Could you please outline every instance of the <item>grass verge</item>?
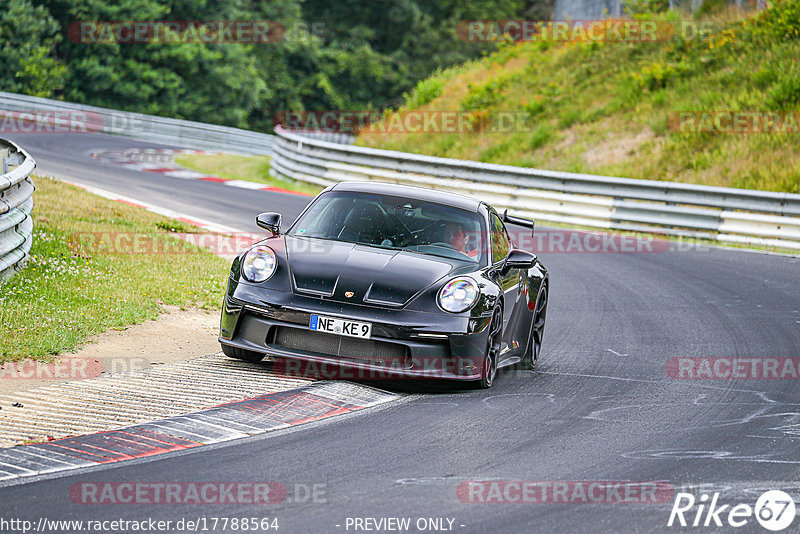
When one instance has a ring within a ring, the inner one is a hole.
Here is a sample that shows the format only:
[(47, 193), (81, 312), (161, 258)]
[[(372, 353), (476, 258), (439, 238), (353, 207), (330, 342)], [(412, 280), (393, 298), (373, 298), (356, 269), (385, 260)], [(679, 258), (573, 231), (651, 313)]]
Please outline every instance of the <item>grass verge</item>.
[[(0, 288), (0, 363), (27, 358), (45, 360), (58, 353), (74, 349), (91, 337), (109, 329), (118, 329), (157, 317), (164, 305), (218, 309), (222, 299), (229, 264), (226, 260), (172, 236), (172, 232), (200, 232), (197, 228), (141, 209), (95, 196), (79, 188), (49, 178), (35, 178), (34, 240), (28, 267)], [(154, 247), (140, 247), (146, 252), (135, 252), (124, 244), (139, 235), (144, 243), (159, 243)], [(118, 236), (122, 239), (115, 244), (107, 241)]]
[(270, 166), (270, 158), (266, 156), (242, 156), (226, 154), (215, 155), (201, 154), (186, 154), (175, 157), (175, 162), (189, 169), (228, 179), (249, 181), (280, 188), (315, 195), (323, 189), (321, 187), (297, 181), (282, 180), (273, 177), (269, 174)]

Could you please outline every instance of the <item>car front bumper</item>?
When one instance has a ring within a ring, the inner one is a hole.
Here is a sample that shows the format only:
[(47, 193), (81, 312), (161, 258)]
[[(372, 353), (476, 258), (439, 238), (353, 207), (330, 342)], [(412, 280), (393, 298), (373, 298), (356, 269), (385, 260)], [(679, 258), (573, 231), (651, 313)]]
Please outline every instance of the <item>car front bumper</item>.
[[(288, 375), (348, 379), (375, 379), (420, 378), (457, 380), (475, 380), (480, 379), (487, 340), (489, 317), (472, 318), (463, 316), (359, 306), (349, 306), (286, 292), (269, 291), (265, 293), (245, 284), (231, 284), (223, 306), (219, 340), (222, 344), (285, 359), (278, 368)], [(371, 340), (364, 340), (309, 330), (311, 314), (338, 317), (372, 324)]]

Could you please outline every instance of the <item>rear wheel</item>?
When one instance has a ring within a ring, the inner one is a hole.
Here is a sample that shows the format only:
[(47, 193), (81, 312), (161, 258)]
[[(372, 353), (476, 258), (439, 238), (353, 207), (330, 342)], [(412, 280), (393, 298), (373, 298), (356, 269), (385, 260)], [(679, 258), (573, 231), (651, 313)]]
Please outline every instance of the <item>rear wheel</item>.
[(483, 362), (481, 378), (477, 381), (477, 385), (481, 388), (486, 389), (491, 387), (495, 380), (497, 373), (497, 359), (500, 352), (502, 327), (503, 321), (501, 309), (499, 307), (494, 310), (491, 321), (489, 325), (489, 334), (487, 340), (487, 346)]
[(255, 363), (259, 362), (264, 358), (265, 354), (247, 350), (236, 347), (230, 345), (222, 344), (222, 352), (227, 356), (233, 358)]
[(547, 289), (544, 285), (538, 297), (533, 315), (533, 319), (527, 349), (518, 366), (523, 369), (532, 369), (536, 361), (540, 355), (546, 319), (547, 303), (548, 294)]

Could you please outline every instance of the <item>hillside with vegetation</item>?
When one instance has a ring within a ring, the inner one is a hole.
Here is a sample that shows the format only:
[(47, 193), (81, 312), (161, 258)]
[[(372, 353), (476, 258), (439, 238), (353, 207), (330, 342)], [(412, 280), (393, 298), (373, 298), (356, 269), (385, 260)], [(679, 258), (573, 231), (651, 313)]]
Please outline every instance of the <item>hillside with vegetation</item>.
[[(271, 132), (275, 116), (285, 111), (382, 109), (400, 103), (402, 95), (439, 68), (460, 64), (496, 47), (494, 43), (468, 42), (457, 38), (459, 20), (524, 17), (553, 0), (509, 0), (429, 2), (425, 0), (349, 0), (343, 3), (326, 0), (117, 0), (111, 3), (92, 0), (5, 0), (0, 11), (0, 90), (119, 109)], [(158, 25), (172, 23), (197, 24), (212, 22), (266, 24), (271, 28), (267, 42), (223, 34), (222, 40), (207, 42), (190, 32), (182, 32), (179, 39), (126, 39), (132, 32), (115, 33), (116, 29), (139, 23)], [(108, 31), (82, 31), (97, 27)]]
[[(723, 4), (708, 4), (693, 18), (678, 12), (641, 12), (633, 18), (658, 21), (660, 27), (683, 28), (665, 39), (652, 42), (574, 40), (563, 42), (533, 39), (523, 42), (505, 42), (500, 49), (484, 58), (439, 72), (418, 84), (397, 112), (454, 110), (466, 115), (469, 128), (459, 133), (409, 133), (378, 128), (362, 131), (356, 143), (361, 145), (534, 168), (800, 193), (800, 90), (800, 0), (775, 0), (767, 11), (738, 11)], [(750, 111), (761, 117), (777, 117), (777, 124), (761, 134), (745, 128), (731, 130), (724, 127), (695, 131), (680, 124), (681, 113), (703, 113), (712, 118), (729, 111)], [(492, 131), (503, 114), (516, 117), (512, 130)]]

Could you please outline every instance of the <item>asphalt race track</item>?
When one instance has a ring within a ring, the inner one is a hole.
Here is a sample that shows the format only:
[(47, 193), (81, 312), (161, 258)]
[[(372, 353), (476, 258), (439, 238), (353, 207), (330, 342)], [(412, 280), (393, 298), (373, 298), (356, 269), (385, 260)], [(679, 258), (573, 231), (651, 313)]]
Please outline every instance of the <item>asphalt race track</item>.
[[(490, 391), (463, 390), (449, 385), (402, 384), (395, 390), (410, 393), (404, 400), (375, 409), (288, 431), (67, 476), (0, 488), (0, 516), (32, 519), (78, 519), (238, 517), (278, 517), (281, 532), (354, 532), (353, 518), (409, 517), (413, 528), (418, 518), (448, 518), (455, 532), (643, 532), (680, 530), (667, 525), (674, 499), (656, 503), (589, 503), (573, 498), (556, 502), (472, 502), (457, 490), (467, 481), (664, 481), (678, 491), (719, 495), (719, 504), (751, 504), (767, 489), (782, 489), (800, 503), (800, 382), (794, 379), (671, 379), (666, 366), (671, 357), (769, 358), (800, 357), (800, 258), (707, 247), (650, 253), (540, 253), (551, 274), (550, 306), (542, 358), (534, 371), (503, 371)], [(278, 210), (290, 221), (308, 201), (307, 197), (248, 190), (101, 165), (89, 157), (91, 150), (148, 146), (134, 141), (96, 135), (28, 135), (14, 137), (36, 158), (40, 174), (54, 174), (246, 231), (253, 231), (257, 212)], [(68, 491), (75, 482), (131, 482), (214, 481), (277, 481), (290, 489), (289, 498), (277, 504), (161, 505), (96, 505), (72, 503)], [(300, 503), (291, 490), (296, 485), (324, 484), (324, 497)], [(766, 532), (752, 516), (744, 527), (725, 531)], [(696, 506), (685, 517), (694, 520)]]
[(184, 180), (154, 173), (134, 171), (91, 158), (91, 153), (98, 150), (118, 150), (164, 146), (96, 134), (16, 134), (11, 140), (19, 142), (36, 160), (38, 174), (59, 176), (78, 183), (98, 187), (172, 210), (219, 223), (235, 229), (250, 232), (258, 230), (254, 223), (256, 213), (273, 210), (283, 212), (287, 220), (296, 216), (310, 200), (303, 196), (283, 194), (277, 195), (260, 195), (265, 192), (234, 188), (210, 182)]

